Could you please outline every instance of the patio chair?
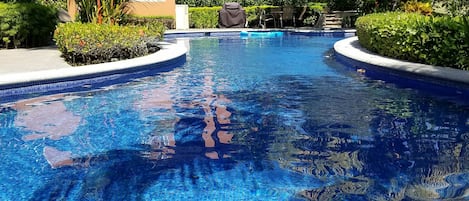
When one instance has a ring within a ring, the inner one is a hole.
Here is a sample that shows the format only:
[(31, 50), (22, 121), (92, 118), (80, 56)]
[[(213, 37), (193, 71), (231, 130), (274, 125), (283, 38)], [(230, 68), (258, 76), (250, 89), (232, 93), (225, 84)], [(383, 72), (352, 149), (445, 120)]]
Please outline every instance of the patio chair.
[(283, 11), (280, 9), (274, 8), (267, 12), (264, 10), (262, 10), (260, 17), (259, 23), (260, 25), (263, 29), (267, 28), (267, 23), (269, 22), (273, 22), (273, 24), (274, 28), (281, 27), (283, 27), (283, 21), (282, 16), (283, 18)]
[(259, 18), (259, 25), (260, 25), (262, 29), (266, 29), (267, 27), (267, 23), (273, 21), (274, 27), (276, 23), (275, 17), (271, 14), (267, 14), (265, 10), (262, 10)]
[(290, 23), (294, 26), (292, 27), (296, 27), (296, 15), (295, 8), (290, 6), (286, 6), (288, 7), (283, 7), (283, 19), (286, 23), (287, 22), (291, 21), (293, 23)]

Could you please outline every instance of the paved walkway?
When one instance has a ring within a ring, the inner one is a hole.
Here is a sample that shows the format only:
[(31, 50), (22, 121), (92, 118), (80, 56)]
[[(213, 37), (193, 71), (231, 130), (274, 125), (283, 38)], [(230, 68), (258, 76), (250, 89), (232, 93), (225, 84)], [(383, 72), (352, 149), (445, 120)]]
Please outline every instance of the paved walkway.
[(19, 73), (37, 71), (47, 70), (51, 69), (70, 68), (71, 66), (65, 62), (57, 48), (53, 46), (48, 46), (50, 47), (46, 47), (27, 49), (22, 49), (0, 50), (0, 75), (3, 75), (11, 73)]

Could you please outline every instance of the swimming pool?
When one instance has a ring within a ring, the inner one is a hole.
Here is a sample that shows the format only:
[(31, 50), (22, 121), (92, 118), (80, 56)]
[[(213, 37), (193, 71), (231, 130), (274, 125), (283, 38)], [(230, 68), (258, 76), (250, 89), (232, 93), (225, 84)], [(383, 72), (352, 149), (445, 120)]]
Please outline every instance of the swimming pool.
[(314, 200), (363, 200), (467, 198), (469, 166), (469, 106), (464, 100), (425, 92), (394, 83), (365, 77), (336, 61), (331, 50), (333, 44), (344, 37), (287, 34), (276, 38), (242, 38), (234, 36), (183, 39), (190, 50), (185, 64), (112, 85), (56, 94), (32, 94), (19, 100), (2, 102), (0, 117), (0, 147), (1, 151), (0, 200), (280, 200), (301, 200), (307, 198)]

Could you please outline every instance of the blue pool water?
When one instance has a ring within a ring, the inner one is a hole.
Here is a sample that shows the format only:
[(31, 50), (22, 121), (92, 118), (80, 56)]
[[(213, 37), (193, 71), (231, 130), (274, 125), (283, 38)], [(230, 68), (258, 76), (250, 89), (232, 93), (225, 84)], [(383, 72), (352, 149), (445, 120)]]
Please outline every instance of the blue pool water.
[(124, 82), (102, 87), (91, 87), (87, 90), (53, 94), (31, 94), (18, 100), (2, 101), (0, 109), (0, 200), (306, 200), (417, 200), (468, 199), (469, 179), (469, 107), (465, 100), (454, 96), (450, 98), (393, 83), (368, 78), (337, 62), (331, 50), (333, 43), (343, 38), (338, 37), (290, 35), (276, 38), (251, 38), (229, 37), (184, 39), (190, 50), (185, 64)]

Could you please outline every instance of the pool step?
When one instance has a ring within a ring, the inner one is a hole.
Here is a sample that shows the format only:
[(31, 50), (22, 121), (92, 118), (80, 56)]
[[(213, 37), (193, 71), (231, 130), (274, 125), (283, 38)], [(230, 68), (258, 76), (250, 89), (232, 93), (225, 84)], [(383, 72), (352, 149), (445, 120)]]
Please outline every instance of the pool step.
[(328, 29), (338, 29), (342, 28), (342, 22), (343, 18), (342, 17), (338, 17), (334, 14), (324, 14), (325, 19), (324, 20), (323, 24), (323, 28)]

